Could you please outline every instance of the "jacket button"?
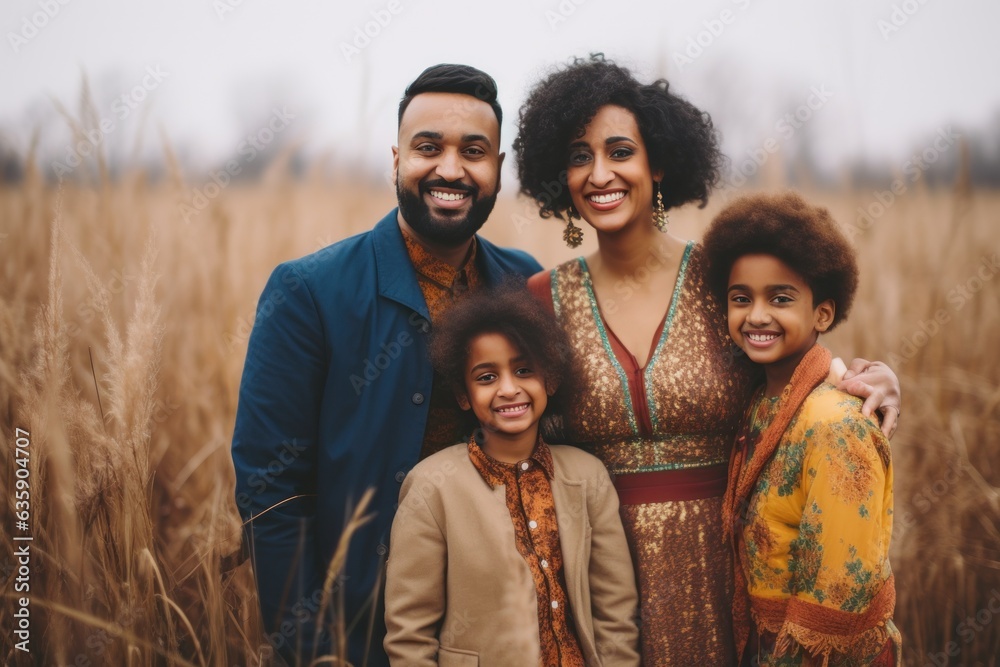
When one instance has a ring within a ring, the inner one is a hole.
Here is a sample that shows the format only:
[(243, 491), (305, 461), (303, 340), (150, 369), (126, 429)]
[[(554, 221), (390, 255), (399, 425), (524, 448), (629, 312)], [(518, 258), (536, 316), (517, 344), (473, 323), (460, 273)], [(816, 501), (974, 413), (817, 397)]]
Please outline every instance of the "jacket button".
[(419, 392), (415, 392), (411, 398), (412, 402), (416, 405), (421, 405), (424, 401), (424, 395)]
[(406, 475), (406, 473), (402, 471), (400, 471), (395, 474), (395, 478), (396, 482), (401, 483), (402, 483)]

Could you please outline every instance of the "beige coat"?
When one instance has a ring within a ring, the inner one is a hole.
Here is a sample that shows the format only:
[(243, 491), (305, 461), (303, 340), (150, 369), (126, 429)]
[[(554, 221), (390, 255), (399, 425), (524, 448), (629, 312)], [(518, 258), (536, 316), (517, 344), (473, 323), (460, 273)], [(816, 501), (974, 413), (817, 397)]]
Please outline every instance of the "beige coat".
[[(432, 666), (532, 667), (540, 662), (536, 595), (530, 569), (516, 548), (513, 524), (505, 500), (505, 487), (490, 488), (471, 462), (465, 443), (444, 450), (419, 463), (404, 480), (391, 536), (385, 592), (387, 634), (384, 645), (394, 667)], [(552, 482), (567, 590), (579, 642), (588, 667), (640, 664), (636, 619), (637, 597), (633, 567), (619, 515), (617, 495), (606, 470), (597, 458), (568, 446), (551, 446), (555, 475)]]

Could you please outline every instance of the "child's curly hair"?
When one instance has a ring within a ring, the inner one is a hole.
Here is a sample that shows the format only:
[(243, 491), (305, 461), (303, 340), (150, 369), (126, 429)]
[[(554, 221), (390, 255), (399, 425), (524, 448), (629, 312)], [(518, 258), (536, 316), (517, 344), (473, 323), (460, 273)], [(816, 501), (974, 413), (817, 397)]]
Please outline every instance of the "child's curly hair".
[(567, 337), (561, 326), (526, 289), (522, 280), (509, 279), (498, 287), (481, 289), (458, 300), (434, 326), (429, 344), (429, 353), (434, 368), (452, 389), (462, 393), (466, 392), (465, 371), (471, 342), (479, 335), (495, 333), (505, 336), (515, 348), (527, 357), (544, 379), (547, 389), (556, 391), (549, 401), (546, 414), (558, 409), (559, 399), (565, 392), (572, 373), (572, 354)]
[(708, 263), (708, 283), (712, 292), (725, 307), (732, 265), (741, 257), (750, 254), (766, 254), (776, 257), (803, 278), (812, 290), (814, 306), (830, 298), (835, 302), (835, 315), (828, 331), (846, 319), (852, 305), (858, 283), (859, 272), (853, 247), (825, 208), (811, 205), (795, 192), (776, 195), (752, 195), (739, 198), (719, 213), (704, 236), (703, 247)]

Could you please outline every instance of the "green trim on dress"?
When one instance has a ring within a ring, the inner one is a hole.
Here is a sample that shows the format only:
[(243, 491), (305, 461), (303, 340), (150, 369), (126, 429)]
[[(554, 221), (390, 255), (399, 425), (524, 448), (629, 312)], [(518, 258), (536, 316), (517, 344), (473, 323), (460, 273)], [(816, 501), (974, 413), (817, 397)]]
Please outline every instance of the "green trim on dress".
[(553, 268), (550, 273), (550, 286), (552, 297), (554, 313), (557, 320), (561, 322), (561, 305), (559, 297), (558, 278), (557, 268)]
[(652, 390), (652, 378), (648, 371), (653, 368), (662, 349), (669, 335), (679, 303), (689, 261), (695, 244), (693, 240), (686, 245), (661, 335), (653, 354), (647, 362), (643, 372), (646, 394), (647, 405), (653, 432), (659, 432), (659, 421), (656, 406), (652, 404), (654, 394)]
[(584, 286), (590, 299), (592, 315), (600, 335), (602, 344), (611, 363), (618, 373), (624, 394), (625, 403), (631, 429), (634, 435), (640, 435), (637, 419), (629, 390), (628, 376), (615, 355), (609, 340), (608, 335), (601, 316), (588, 267), (584, 257), (578, 257), (578, 262), (582, 272)]

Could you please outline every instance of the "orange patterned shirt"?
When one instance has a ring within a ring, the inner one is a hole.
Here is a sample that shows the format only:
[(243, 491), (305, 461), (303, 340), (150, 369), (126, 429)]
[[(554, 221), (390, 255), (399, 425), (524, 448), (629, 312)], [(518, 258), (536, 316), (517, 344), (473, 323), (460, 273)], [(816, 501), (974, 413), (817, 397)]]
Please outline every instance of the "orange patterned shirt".
[[(403, 236), (409, 257), (416, 271), (419, 285), (427, 305), (432, 324), (445, 313), (454, 301), (469, 291), (477, 288), (483, 283), (475, 263), (477, 245), (474, 237), (467, 259), (462, 267), (458, 269), (432, 255), (414, 239), (404, 232)], [(456, 400), (452, 390), (439, 375), (435, 372), (429, 402), (429, 411), (420, 460), (467, 437), (468, 431), (462, 428), (466, 419)]]
[(486, 454), (473, 438), (469, 440), (468, 450), (472, 463), (491, 487), (504, 485), (506, 502), (515, 530), (515, 546), (528, 565), (533, 577), (536, 592), (540, 646), (540, 664), (544, 667), (584, 667), (584, 661), (574, 629), (566, 591), (555, 504), (550, 482), (554, 474), (553, 458), (548, 447), (540, 438), (530, 459), (514, 463), (502, 463)]

